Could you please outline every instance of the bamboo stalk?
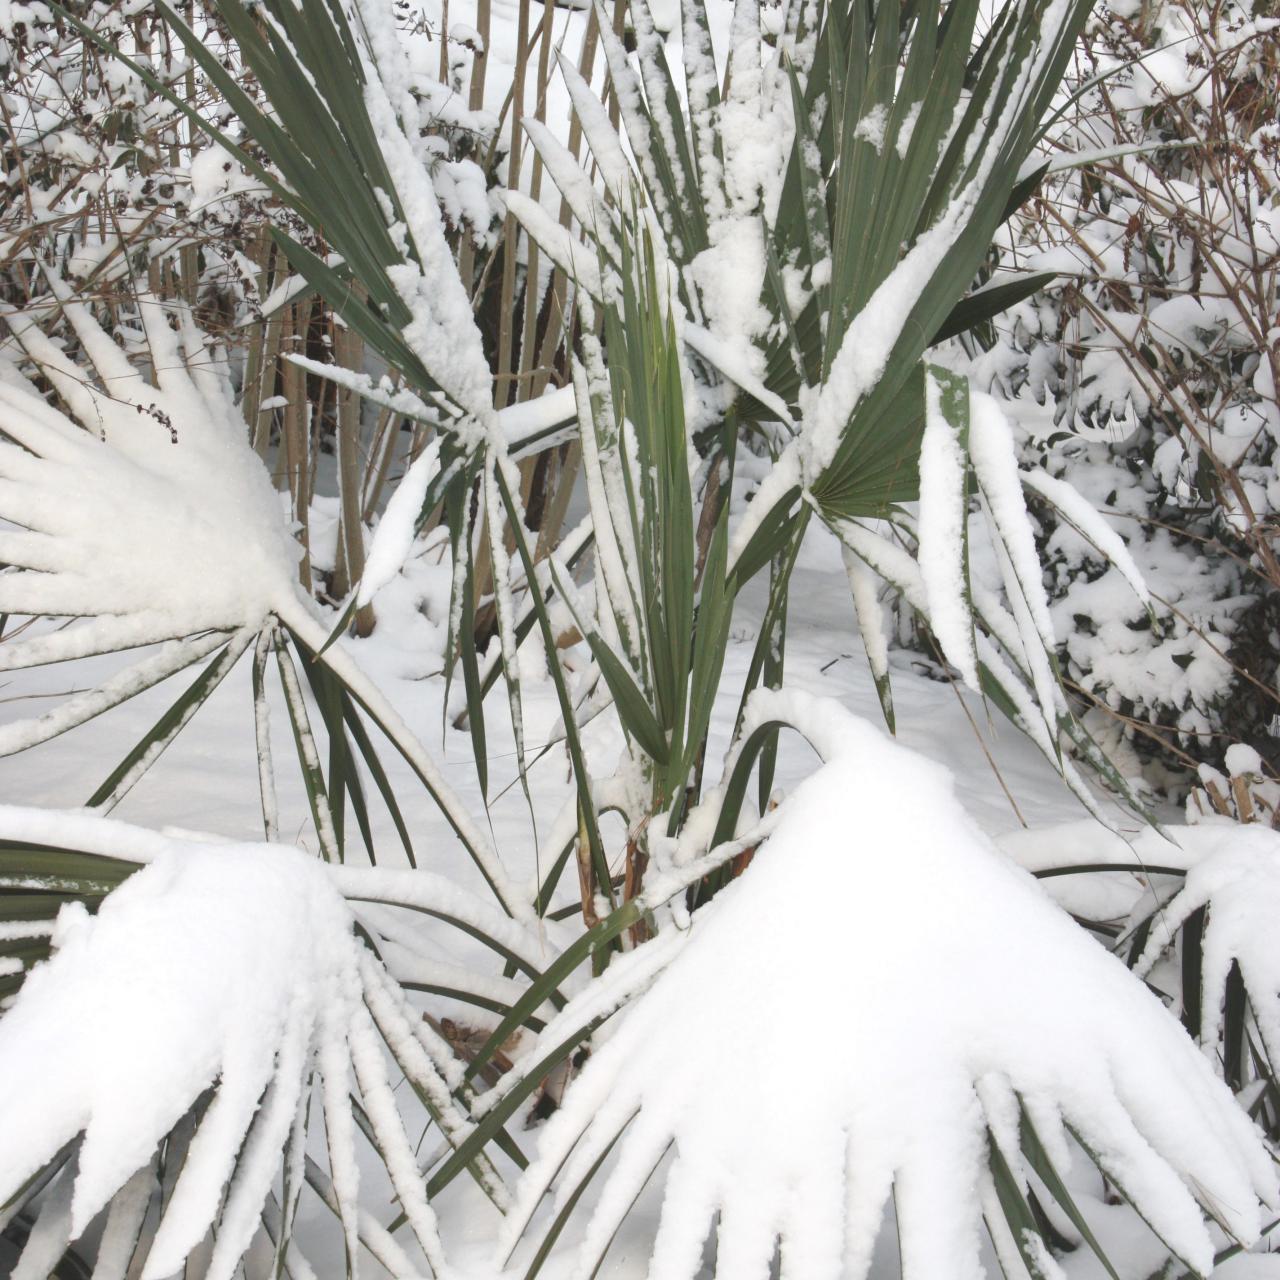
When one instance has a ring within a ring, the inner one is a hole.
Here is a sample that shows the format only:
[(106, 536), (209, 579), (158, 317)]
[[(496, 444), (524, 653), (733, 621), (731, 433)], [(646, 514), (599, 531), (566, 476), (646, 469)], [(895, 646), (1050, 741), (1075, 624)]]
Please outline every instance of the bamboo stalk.
[[(340, 517), (337, 563), (335, 567), (334, 595), (344, 598), (362, 575), (364, 568), (363, 514), (361, 500), (362, 479), (360, 465), (361, 402), (357, 393), (339, 385), (336, 389), (336, 423)], [(335, 361), (340, 367), (359, 372), (363, 365), (364, 343), (360, 336), (333, 318), (333, 348)], [(372, 633), (375, 621), (372, 605), (367, 604), (357, 611), (354, 624), (356, 634), (363, 637)]]
[[(527, 383), (522, 383), (526, 398), (533, 399), (541, 395), (548, 379), (543, 371), (537, 340), (537, 325), (543, 299), (538, 285), (540, 270), (539, 250), (535, 240), (528, 238), (523, 337), (521, 341), (521, 372), (533, 374)], [(537, 96), (534, 114), (538, 121), (546, 123), (546, 92), (550, 74), (550, 60), (554, 6), (546, 3), (544, 9), (537, 75)], [(540, 198), (543, 166), (541, 155), (534, 149), (530, 179), (530, 197), (536, 201)]]
[[(265, 462), (269, 448), (271, 417), (262, 415), (261, 406), (268, 394), (267, 387), (274, 387), (283, 329), (283, 310), (278, 310), (275, 314), (255, 326), (249, 337), (242, 397), (242, 409), (249, 427), (254, 449)], [(266, 231), (257, 237), (251, 252), (251, 258), (259, 268), (259, 295), (268, 294), (276, 274), (270, 268), (276, 255)]]
[[(491, 25), (491, 0), (477, 0), (477, 33), (480, 38), (483, 52), (473, 54), (472, 67), (469, 91), (469, 107), (473, 112), (483, 109), (488, 50)], [(473, 241), (464, 233), (461, 238), (458, 260), (458, 271), (465, 287), (470, 290), (475, 272), (475, 254)], [(473, 292), (473, 306), (476, 297)]]
[[(310, 503), (308, 454), (310, 406), (307, 401), (305, 372), (291, 361), (286, 361), (281, 372), (287, 404), (284, 409), (284, 437), (286, 461), (286, 474), (291, 496), (294, 520), (301, 526), (300, 539), (304, 552), (299, 568), (301, 586), (309, 593), (312, 588), (309, 537), (309, 511)], [(289, 305), (283, 340), (285, 351), (302, 351), (312, 309), (310, 299)]]
[[(499, 331), (497, 355), (497, 373), (494, 391), (494, 406), (501, 410), (508, 402), (512, 388), (513, 327), (518, 248), (520, 237), (519, 227), (513, 215), (509, 212), (505, 218), (502, 238), (503, 270), (499, 313)], [(519, 5), (516, 61), (511, 92), (512, 104), (507, 182), (509, 189), (518, 189), (521, 170), (521, 122), (525, 92), (529, 30), (529, 8), (527, 1)], [(526, 293), (531, 286), (526, 275)], [(534, 251), (531, 243), (528, 252), (532, 255)]]
[(397, 437), (401, 428), (400, 416), (387, 407), (380, 407), (369, 453), (370, 461), (365, 470), (362, 504), (362, 518), (367, 523), (377, 508), (390, 466)]

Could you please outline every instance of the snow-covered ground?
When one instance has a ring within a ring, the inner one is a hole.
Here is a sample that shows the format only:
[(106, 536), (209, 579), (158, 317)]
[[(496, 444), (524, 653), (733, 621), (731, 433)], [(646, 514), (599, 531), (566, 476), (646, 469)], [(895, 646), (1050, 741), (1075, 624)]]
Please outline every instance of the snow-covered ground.
[[(891, 661), (899, 741), (953, 769), (964, 804), (985, 830), (996, 837), (1024, 825), (1066, 822), (1087, 816), (1046, 761), (998, 714), (959, 686), (921, 676), (916, 656), (895, 651)], [(262, 837), (248, 661), (232, 672), (148, 776), (128, 794), (112, 816), (153, 828), (173, 826), (241, 840)], [(380, 624), (372, 638), (342, 641), (437, 759), (449, 781), (477, 814), (483, 813), (467, 732), (447, 727), (440, 652), (446, 620), (449, 568), (427, 551), (377, 597)], [(816, 527), (795, 573), (787, 646), (787, 684), (799, 691), (836, 697), (857, 714), (883, 722), (857, 630), (837, 543)], [(59, 738), (3, 760), (0, 797), (6, 802), (74, 808), (83, 804), (131, 743), (148, 730), (190, 677), (179, 676)], [(487, 702), (491, 795), (506, 794), (492, 806), (496, 843), (518, 876), (532, 875), (536, 853), (526, 802), (519, 790), (504, 694), (497, 686)], [(123, 661), (110, 657), (5, 674), (0, 692), (0, 725), (45, 711), (48, 702), (99, 681)], [(446, 836), (443, 822), (402, 761), (387, 747), (382, 759), (432, 868), (471, 881), (471, 864)], [(762, 608), (763, 586), (753, 583), (738, 605), (722, 682), (725, 694), (713, 722), (713, 749), (726, 747)], [(316, 847), (301, 786), (289, 789), (292, 739), (282, 704), (271, 719), (281, 792), (281, 834), (305, 847)], [(553, 690), (543, 674), (535, 635), (526, 645), (526, 746), (532, 758), (559, 718)], [(568, 794), (563, 749), (553, 750), (534, 766), (532, 793), (540, 831), (548, 830)], [(784, 738), (777, 783), (786, 789), (812, 768), (812, 753)], [(591, 748), (605, 764), (622, 742), (601, 719), (586, 730)], [(380, 864), (396, 865), (399, 843), (389, 822), (377, 828)]]

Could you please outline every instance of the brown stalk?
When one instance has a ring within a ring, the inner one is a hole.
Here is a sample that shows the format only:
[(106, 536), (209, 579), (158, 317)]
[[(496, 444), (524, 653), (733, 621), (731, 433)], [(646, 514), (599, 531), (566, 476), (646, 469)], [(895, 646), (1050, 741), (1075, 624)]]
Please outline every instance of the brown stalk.
[[(346, 387), (336, 386), (336, 423), (340, 509), (339, 553), (335, 567), (334, 595), (344, 599), (364, 571), (363, 514), (361, 500), (362, 479), (360, 461), (361, 402), (358, 393)], [(364, 340), (330, 313), (334, 358), (339, 367), (358, 372), (362, 371), (364, 356)], [(365, 637), (373, 632), (375, 620), (372, 604), (366, 604), (357, 610), (353, 625), (357, 636)]]
[[(309, 540), (310, 475), (309, 456), (309, 420), (311, 416), (304, 370), (291, 361), (285, 361), (281, 373), (286, 404), (284, 408), (285, 477), (289, 488), (294, 519), (301, 527), (300, 539), (303, 549), (303, 556), (299, 566), (300, 583), (305, 591), (311, 591), (311, 570)], [(283, 341), (286, 352), (303, 351), (312, 309), (312, 303), (308, 300), (288, 305)]]

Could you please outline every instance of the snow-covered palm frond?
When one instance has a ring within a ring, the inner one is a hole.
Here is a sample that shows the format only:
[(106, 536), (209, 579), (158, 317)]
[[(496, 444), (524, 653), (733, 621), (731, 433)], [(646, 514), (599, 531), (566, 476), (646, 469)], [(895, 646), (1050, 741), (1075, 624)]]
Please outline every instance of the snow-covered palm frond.
[[(45, 909), (0, 925), (0, 950), (38, 942), (51, 957), (31, 968), (0, 1022), (0, 1121), (6, 1136), (0, 1156), (0, 1217), (10, 1218), (35, 1199), (39, 1216), (15, 1275), (41, 1278), (94, 1221), (108, 1223), (95, 1275), (123, 1275), (103, 1261), (109, 1238), (150, 1277), (170, 1276), (214, 1228), (205, 1275), (228, 1278), (262, 1227), (292, 1268), (290, 1229), (305, 1184), (310, 1184), (341, 1218), (351, 1267), (362, 1244), (396, 1276), (423, 1272), (368, 1212), (360, 1187), (358, 1148), (367, 1145), (381, 1163), (419, 1249), (437, 1275), (443, 1258), (418, 1159), (404, 1124), (410, 1108), (437, 1127), (447, 1153), (470, 1134), (464, 1064), (416, 1010), (380, 957), (383, 947), (421, 983), (423, 967), (391, 912), (407, 907), (461, 927), (538, 977), (539, 941), (496, 909), (430, 874), (334, 869), (295, 849), (172, 838), (86, 815), (0, 809), (0, 888), (22, 887), (28, 903)], [(467, 1161), (471, 1173), (500, 1207), (508, 1202), (502, 1181), (483, 1152)], [(305, 1160), (312, 1112), (323, 1115), (328, 1173)], [(450, 981), (455, 993), (489, 1004), (500, 984), (480, 975)], [(391, 1062), (417, 1097), (417, 1107), (393, 1095)]]
[[(4, 313), (10, 336), (0, 350), (0, 558), (9, 566), (0, 575), (0, 611), (62, 619), (63, 625), (0, 644), (0, 669), (12, 669), (159, 644), (94, 687), (69, 697), (46, 714), (6, 724), (0, 731), (0, 754), (13, 754), (71, 729), (183, 670), (210, 659), (167, 725), (138, 746), (90, 802), (112, 804), (141, 776), (273, 616), (312, 619), (297, 582), (300, 549), (287, 530), (278, 498), (260, 458), (254, 453), (219, 356), (183, 306), (140, 296), (136, 315), (144, 333), (149, 377), (103, 328), (93, 313), (51, 269), (45, 275), (54, 296), (44, 306)], [(68, 323), (76, 361), (50, 334), (57, 314)], [(37, 376), (52, 385), (65, 412), (35, 385)]]
[(1274, 922), (1280, 909), (1280, 834), (1259, 825), (1212, 820), (1179, 832), (1179, 843), (1194, 860), (1178, 893), (1149, 917), (1147, 942), (1135, 970), (1141, 976), (1149, 975), (1162, 954), (1181, 937), (1181, 980), (1183, 1013), (1188, 1029), (1221, 1060), (1224, 1075), (1236, 1090), (1260, 1081), (1253, 1102), (1273, 1133), (1276, 1125), (1276, 1073), (1280, 1060), (1280, 960), (1274, 943)]
[[(50, 272), (46, 277), (83, 360), (75, 362), (48, 333), (48, 316), (31, 310), (4, 314), (12, 336), (0, 356), (0, 519), (9, 525), (0, 535), (0, 612), (66, 619), (62, 628), (0, 644), (0, 670), (70, 660), (115, 650), (160, 645), (91, 689), (71, 696), (47, 714), (0, 727), (0, 754), (12, 754), (67, 731), (183, 670), (209, 660), (185, 692), (97, 789), (89, 803), (111, 809), (150, 767), (257, 638), (255, 711), (262, 730), (267, 709), (262, 687), (266, 658), (274, 652), (321, 850), (329, 860), (344, 856), (338, 813), (349, 800), (368, 839), (360, 777), (350, 764), (326, 780), (320, 767), (295, 657), (315, 690), (330, 690), (320, 707), (328, 736), (346, 742), (338, 761), (363, 757), (377, 779), (383, 775), (358, 714), (369, 715), (405, 757), (510, 911), (521, 912), (520, 895), (507, 884), (488, 839), (457, 800), (430, 757), (385, 698), (331, 638), (298, 578), (299, 551), (262, 461), (254, 452), (224, 364), (185, 308), (142, 295), (137, 304), (151, 376), (138, 367), (62, 280)], [(267, 836), (274, 835), (274, 789), (267, 734), (259, 732)], [(381, 788), (412, 863), (415, 856), (393, 795)], [(51, 382), (67, 412), (50, 403), (31, 379), (35, 373)], [(397, 545), (416, 514), (399, 512), (393, 522)]]
[(1275, 1173), (1258, 1134), (1161, 1003), (989, 844), (957, 803), (949, 776), (831, 702), (761, 693), (750, 703), (743, 736), (770, 720), (793, 724), (818, 750), (825, 764), (784, 802), (775, 830), (746, 873), (693, 920), (689, 941), (598, 1051), (548, 1127), (507, 1224), (506, 1247), (515, 1246), (539, 1202), (558, 1174), (557, 1210), (566, 1209), (606, 1152), (618, 1152), (586, 1227), (575, 1275), (590, 1276), (644, 1184), (673, 1151), (650, 1273), (665, 1279), (697, 1274), (711, 1225), (718, 1220), (717, 1276), (766, 1276), (779, 1243), (784, 1273), (808, 1276), (865, 1276), (886, 1202), (895, 1203), (905, 1277), (978, 1276), (980, 1231), (984, 1218), (1008, 1272), (1058, 1273), (1029, 1213), (1017, 1220), (1028, 1186), (1062, 1188), (1053, 1171), (1070, 1162), (1074, 1138), (1184, 1264), (1205, 1275), (1215, 1257), (1206, 1215), (1236, 1239), (1251, 1240), (1260, 1232), (1259, 1201), (1275, 1203)]
[[(269, 476), (248, 443), (245, 427), (213, 349), (184, 310), (143, 296), (138, 305), (153, 376), (147, 379), (64, 284), (50, 277), (87, 365), (76, 364), (42, 329), (35, 313), (12, 311), (5, 315), (12, 338), (0, 355), (0, 428), (8, 440), (1, 453), (0, 514), (14, 526), (0, 541), (0, 556), (13, 568), (0, 579), (0, 607), (7, 613), (70, 617), (84, 620), (53, 635), (4, 644), (0, 666), (7, 668), (220, 631), (256, 628), (269, 613), (290, 609), (297, 598), (298, 547), (288, 535)], [(27, 360), (52, 383), (74, 419), (50, 404), (22, 371)]]

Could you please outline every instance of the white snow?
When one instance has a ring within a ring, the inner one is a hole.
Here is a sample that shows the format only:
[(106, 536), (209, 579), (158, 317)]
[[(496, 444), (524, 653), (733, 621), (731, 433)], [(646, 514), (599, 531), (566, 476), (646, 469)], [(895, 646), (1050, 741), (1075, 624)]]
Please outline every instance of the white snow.
[(877, 105), (865, 116), (859, 120), (854, 130), (854, 136), (870, 145), (878, 152), (883, 149), (888, 116), (887, 108), (883, 103)]
[(427, 491), (439, 468), (440, 439), (436, 436), (409, 468), (394, 491), (380, 520), (368, 552), (357, 597), (357, 606), (366, 604), (400, 572), (411, 551)]

